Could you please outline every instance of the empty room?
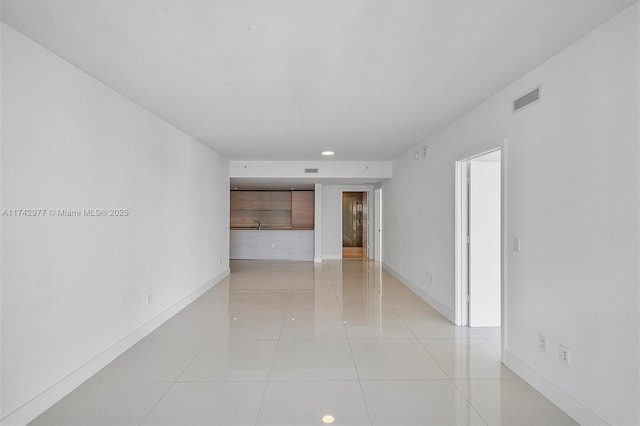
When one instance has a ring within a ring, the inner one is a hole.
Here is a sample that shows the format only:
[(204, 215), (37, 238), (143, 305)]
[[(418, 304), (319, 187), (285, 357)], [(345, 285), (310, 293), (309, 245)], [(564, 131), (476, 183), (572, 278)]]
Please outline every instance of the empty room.
[(0, 0), (1, 40), (0, 131), (0, 425), (640, 425), (640, 9), (637, 0)]

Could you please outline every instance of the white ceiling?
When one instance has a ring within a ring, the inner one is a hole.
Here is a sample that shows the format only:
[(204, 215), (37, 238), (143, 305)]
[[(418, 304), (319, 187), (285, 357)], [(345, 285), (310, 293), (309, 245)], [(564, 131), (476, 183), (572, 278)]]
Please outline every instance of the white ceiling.
[(324, 149), (336, 150), (335, 160), (390, 160), (422, 141), (439, 128), (556, 53), (631, 4), (635, 0), (392, 0), (383, 1), (349, 0), (2, 0), (1, 20), (232, 160), (317, 160)]

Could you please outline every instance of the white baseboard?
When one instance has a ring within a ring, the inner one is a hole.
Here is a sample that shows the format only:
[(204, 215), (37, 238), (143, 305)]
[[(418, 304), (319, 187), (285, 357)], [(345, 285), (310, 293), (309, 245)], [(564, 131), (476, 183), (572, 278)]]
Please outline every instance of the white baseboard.
[(609, 423), (593, 412), (532, 368), (511, 352), (506, 350), (504, 356), (504, 364), (559, 408), (581, 425), (605, 425)]
[(382, 268), (404, 284), (417, 295), (430, 305), (451, 322), (455, 324), (455, 312), (445, 306), (423, 290), (414, 283), (395, 270), (383, 261)]
[(0, 421), (3, 426), (14, 425), (26, 425), (67, 395), (119, 356), (202, 295), (217, 284), (231, 272), (228, 268), (225, 271), (213, 278), (205, 284), (158, 315), (83, 365), (79, 366), (76, 370), (38, 395), (28, 402), (4, 417)]
[[(504, 364), (549, 400), (577, 422), (582, 425), (605, 425), (609, 423), (537, 372), (512, 353), (506, 350), (504, 356)], [(400, 281), (444, 316), (453, 323), (455, 316), (454, 312), (443, 305), (421, 289), (414, 283), (395, 270), (387, 264), (383, 262), (383, 269)]]
[(324, 255), (323, 254), (322, 259), (329, 260), (338, 260), (342, 259), (342, 255)]

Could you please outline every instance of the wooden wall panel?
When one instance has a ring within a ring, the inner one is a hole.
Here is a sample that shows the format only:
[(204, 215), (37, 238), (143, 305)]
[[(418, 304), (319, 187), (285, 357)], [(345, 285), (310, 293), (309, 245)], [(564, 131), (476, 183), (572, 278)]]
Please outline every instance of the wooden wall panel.
[(314, 218), (315, 212), (314, 207), (315, 195), (314, 191), (294, 191), (292, 194), (292, 228), (314, 228)]

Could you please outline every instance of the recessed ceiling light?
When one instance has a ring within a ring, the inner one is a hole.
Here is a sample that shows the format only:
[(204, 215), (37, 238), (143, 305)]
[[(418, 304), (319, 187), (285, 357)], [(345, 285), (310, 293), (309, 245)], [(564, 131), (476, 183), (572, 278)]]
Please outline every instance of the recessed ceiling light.
[(321, 154), (325, 156), (332, 156), (336, 153), (332, 151), (323, 151)]
[(332, 424), (335, 420), (335, 418), (331, 415), (324, 415), (322, 419), (323, 423), (328, 424)]

